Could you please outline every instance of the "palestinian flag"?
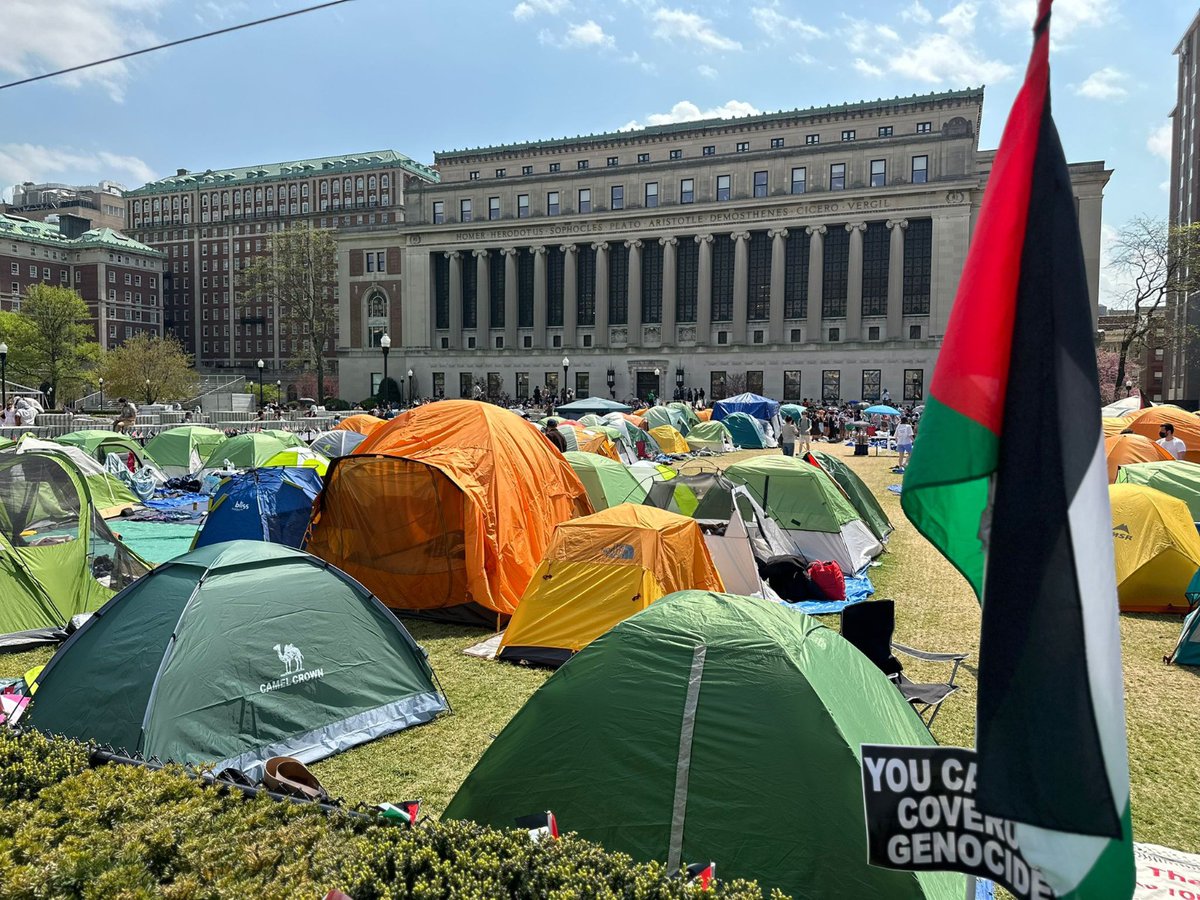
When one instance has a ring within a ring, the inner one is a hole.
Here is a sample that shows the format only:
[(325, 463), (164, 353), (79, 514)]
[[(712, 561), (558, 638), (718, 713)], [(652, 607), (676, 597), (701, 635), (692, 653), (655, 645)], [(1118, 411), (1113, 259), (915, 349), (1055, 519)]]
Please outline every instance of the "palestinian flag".
[(997, 153), (904, 483), (902, 506), (912, 522), (968, 579), (983, 605), (977, 717), (978, 801), (983, 812), (1017, 821), (1021, 850), (1063, 898), (1129, 898), (1134, 880), (1117, 598), (1092, 315), (1071, 182), (1050, 109), (1048, 54), (1051, 0), (1039, 0), (1031, 59)]

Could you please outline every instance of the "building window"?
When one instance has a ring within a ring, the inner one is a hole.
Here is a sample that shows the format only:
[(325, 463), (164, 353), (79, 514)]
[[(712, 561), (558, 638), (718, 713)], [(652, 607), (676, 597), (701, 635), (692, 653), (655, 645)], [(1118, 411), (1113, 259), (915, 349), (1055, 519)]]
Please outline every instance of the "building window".
[(609, 167), (616, 167), (619, 163), (619, 158), (615, 156), (607, 157), (606, 164)]
[(822, 370), (822, 401), (826, 403), (838, 403), (840, 400), (840, 370)]
[(753, 177), (753, 196), (757, 198), (767, 197), (768, 193), (768, 171), (755, 171)]
[(435, 327), (439, 329), (449, 328), (449, 262), (444, 253), (434, 253), (433, 260), (435, 315)]
[(709, 399), (713, 401), (723, 399), (725, 399), (727, 392), (727, 376), (725, 371), (711, 371), (710, 377)]
[(801, 194), (805, 193), (806, 187), (806, 167), (794, 167), (791, 171), (791, 194)]
[(729, 234), (714, 235), (712, 258), (712, 322), (730, 322), (733, 317), (734, 271), (735, 245)]
[(591, 213), (591, 192), (589, 188), (578, 189), (578, 198), (577, 211), (580, 213)]
[(489, 313), (489, 321), (498, 325), (504, 321), (505, 309), (505, 260), (498, 249), (490, 249), (488, 253)]
[(770, 147), (773, 149), (779, 149), (785, 147), (785, 139), (782, 137), (772, 137), (770, 143)]
[(749, 142), (737, 142), (736, 147), (736, 152), (748, 152), (750, 148)]
[(748, 252), (747, 283), (748, 318), (752, 321), (762, 321), (770, 318), (770, 297), (771, 263), (773, 241), (766, 231), (752, 231), (750, 237)]
[(809, 134), (805, 136), (805, 145), (812, 145), (819, 144), (820, 137), (819, 134)]
[(916, 127), (916, 134), (926, 134), (931, 133), (931, 122), (919, 122)]
[(893, 136), (893, 126), (879, 126), (878, 131), (878, 137), (883, 138)]
[(564, 311), (564, 265), (565, 255), (555, 247), (548, 247), (546, 254), (546, 297), (547, 325), (551, 327), (562, 327)]
[(731, 175), (718, 175), (716, 183), (716, 201), (729, 201), (731, 194)]
[(556, 173), (560, 172), (561, 168), (561, 164), (556, 162), (554, 163), (550, 163), (548, 169), (550, 173)]
[(681, 179), (680, 184), (679, 202), (682, 204), (690, 204), (694, 202), (694, 179), (689, 178), (687, 179)]
[(870, 326), (868, 329), (868, 341), (876, 341), (880, 340), (881, 330), (879, 326)]
[(789, 338), (791, 343), (798, 343), (802, 342), (803, 334), (803, 329), (799, 328), (792, 328), (789, 332)]
[(678, 160), (682, 159), (682, 149), (673, 149), (669, 151), (669, 160)]
[(518, 218), (525, 218), (529, 217), (530, 212), (529, 195), (527, 194), (519, 194), (517, 198), (517, 210)]
[(928, 315), (930, 308), (931, 265), (932, 243), (932, 218), (910, 220), (906, 232), (904, 244), (904, 268), (902, 309), (904, 315)]
[(702, 156), (711, 156), (715, 155), (716, 150), (715, 145), (705, 145), (702, 150)]
[(924, 378), (923, 369), (904, 369), (904, 376), (903, 399), (907, 402), (916, 402), (923, 400), (923, 384)]
[(579, 326), (593, 326), (595, 322), (595, 281), (596, 251), (588, 244), (577, 245), (576, 284), (577, 310), (577, 322)]
[(841, 133), (841, 140), (844, 142), (854, 141), (856, 138), (856, 131), (852, 129), (850, 130), (843, 130)]
[(846, 163), (837, 163), (830, 166), (830, 190), (844, 190), (846, 185)]
[(560, 211), (560, 192), (556, 191), (551, 191), (547, 193), (547, 206), (546, 204), (547, 215), (554, 216), (558, 215)]
[(641, 274), (642, 322), (649, 324), (660, 324), (662, 320), (663, 298), (663, 246), (657, 241), (648, 241), (642, 249)]
[(645, 208), (654, 208), (658, 206), (658, 182), (649, 182), (645, 184), (644, 195), (644, 204)]
[(501, 215), (500, 198), (497, 196), (493, 197), (490, 197), (488, 201), (488, 216), (489, 220), (498, 220)]
[(886, 316), (889, 273), (890, 243), (889, 230), (884, 222), (874, 222), (868, 224), (863, 240), (862, 309), (862, 316)]
[(810, 237), (804, 228), (791, 229), (786, 240), (784, 292), (784, 319), (804, 319), (807, 315)]
[(433, 224), (443, 224), (445, 220), (444, 205), (444, 201), (434, 201), (433, 206)]
[(637, 153), (637, 163), (650, 163), (650, 153)]
[(917, 340), (921, 339), (922, 325), (909, 325), (909, 340)]
[(886, 160), (880, 159), (870, 161), (870, 187), (884, 187), (886, 183)]
[(469, 199), (462, 199), (460, 202), (460, 222), (467, 223), (472, 220), (472, 201)]
[(832, 227), (826, 233), (824, 242), (822, 312), (824, 318), (841, 318), (846, 316), (847, 304), (849, 234), (844, 228)]
[(609, 291), (610, 325), (625, 325), (628, 321), (628, 248), (622, 243), (615, 243), (610, 246), (608, 255), (609, 275), (608, 293)]
[(495, 171), (495, 178), (502, 178), (506, 176), (506, 168), (497, 168)]
[(577, 170), (585, 170), (589, 168), (589, 160), (577, 160)]
[[(676, 249), (676, 287), (675, 291), (676, 321), (682, 323), (692, 323), (696, 321), (696, 307), (698, 276), (699, 245), (693, 239), (681, 238)], [(664, 335), (664, 343), (673, 342), (674, 335)]]
[(534, 167), (531, 165), (522, 166), (522, 175), (527, 176), (533, 175)]
[(912, 176), (911, 180), (913, 184), (926, 183), (928, 180), (928, 156), (922, 155), (912, 157)]
[(798, 402), (802, 399), (801, 386), (801, 374), (800, 370), (785, 370), (783, 376), (783, 402)]
[[(469, 180), (476, 181), (474, 180), (479, 180), (479, 176), (480, 174), (478, 170), (469, 172)], [(346, 188), (349, 190), (349, 187)]]
[(870, 369), (866, 370), (862, 370), (862, 384), (861, 399), (866, 402), (875, 403), (880, 399), (881, 393), (881, 370), (875, 369)]
[(615, 185), (611, 187), (610, 208), (613, 210), (622, 210), (624, 207), (624, 194), (622, 185)]
[(520, 249), (517, 259), (518, 291), (518, 326), (522, 328), (529, 328), (533, 327), (534, 309), (534, 255), (530, 248), (526, 247)]

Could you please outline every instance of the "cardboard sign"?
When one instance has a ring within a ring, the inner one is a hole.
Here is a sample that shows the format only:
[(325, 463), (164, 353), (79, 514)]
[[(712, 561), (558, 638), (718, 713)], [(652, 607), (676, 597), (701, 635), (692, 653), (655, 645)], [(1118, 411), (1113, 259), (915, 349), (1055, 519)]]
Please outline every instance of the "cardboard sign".
[(1200, 856), (1150, 844), (1134, 844), (1134, 853), (1136, 868), (1136, 884), (1134, 894), (1135, 900), (1200, 900)]
[(996, 881), (1020, 899), (1052, 900), (1055, 896), (1041, 872), (1024, 859), (1017, 843), (1015, 825), (1012, 821), (982, 814), (975, 806), (976, 752), (963, 748), (862, 745), (862, 771), (870, 865), (912, 871), (956, 871)]

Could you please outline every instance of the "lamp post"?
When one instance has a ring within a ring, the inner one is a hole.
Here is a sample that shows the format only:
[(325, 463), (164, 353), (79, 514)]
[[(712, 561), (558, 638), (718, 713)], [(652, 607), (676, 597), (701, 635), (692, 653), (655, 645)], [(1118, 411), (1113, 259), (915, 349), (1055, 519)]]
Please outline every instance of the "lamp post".
[[(381, 393), (385, 390), (388, 377), (388, 357), (391, 344), (391, 337), (385, 332), (380, 339), (380, 346), (382, 351), (383, 363), (383, 380), (381, 386)], [(382, 398), (385, 403), (390, 403), (390, 397)]]
[(277, 391), (276, 396), (276, 405), (277, 417), (280, 415), (282, 398), (282, 384), (280, 379), (277, 379), (276, 384)]
[(654, 396), (654, 402), (652, 405), (657, 404), (660, 400), (659, 395), (661, 391), (661, 371), (659, 367), (655, 367), (654, 372), (655, 379)]
[(6, 366), (8, 351), (8, 345), (5, 343), (0, 343), (0, 406), (7, 407), (6, 384)]
[(1127, 397), (1131, 396), (1132, 394), (1133, 383), (1130, 379), (1126, 379), (1124, 386), (1127, 393)]
[(407, 386), (408, 392), (408, 402), (411, 404), (413, 400), (413, 386), (414, 372), (411, 368), (407, 370), (407, 378), (408, 382)]
[(258, 372), (259, 390), (259, 402), (260, 410), (263, 406), (263, 375), (265, 364), (263, 360), (259, 359), (256, 363)]
[(567, 399), (567, 384), (570, 361), (568, 357), (564, 356), (562, 360), (563, 372), (563, 381), (561, 394), (563, 403), (566, 403)]
[(101, 376), (98, 381), (99, 385), (99, 406), (100, 410), (103, 410), (104, 404), (104, 380)]
[(681, 367), (677, 367), (676, 372), (677, 400), (685, 400), (683, 387), (685, 379), (684, 369)]
[(47, 390), (48, 398), (49, 405), (51, 409), (54, 409), (54, 389), (53, 385), (50, 385)]
[(146, 378), (144, 382), (145, 391), (146, 397), (146, 404), (149, 405), (152, 403), (151, 388), (151, 383), (149, 378)]
[(615, 371), (612, 367), (607, 370), (607, 385), (610, 391), (611, 398), (615, 400), (616, 393), (615, 390), (615, 380), (616, 382)]

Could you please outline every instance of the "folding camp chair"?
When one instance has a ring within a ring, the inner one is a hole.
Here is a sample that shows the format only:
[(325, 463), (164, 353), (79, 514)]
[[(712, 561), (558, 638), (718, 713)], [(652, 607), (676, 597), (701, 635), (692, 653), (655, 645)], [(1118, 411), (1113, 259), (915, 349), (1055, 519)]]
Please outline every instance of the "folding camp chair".
[[(855, 603), (845, 607), (842, 613), (841, 634), (891, 679), (930, 729), (943, 701), (958, 689), (955, 680), (959, 667), (969, 654), (962, 653), (937, 653), (919, 650), (891, 641), (894, 630), (894, 600), (878, 600)], [(892, 651), (928, 662), (953, 663), (950, 676), (946, 682), (914, 683), (903, 674), (903, 667)]]

